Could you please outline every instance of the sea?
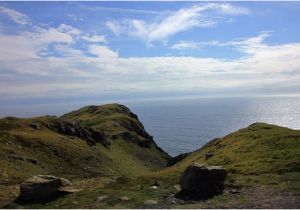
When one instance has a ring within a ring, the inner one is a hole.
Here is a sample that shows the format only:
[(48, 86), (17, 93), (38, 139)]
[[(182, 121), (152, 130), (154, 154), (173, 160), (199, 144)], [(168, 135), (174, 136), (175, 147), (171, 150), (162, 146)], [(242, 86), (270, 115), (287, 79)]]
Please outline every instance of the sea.
[(129, 107), (132, 111), (138, 115), (139, 119), (143, 124), (148, 133), (153, 136), (157, 144), (168, 153), (173, 156), (183, 153), (190, 152), (198, 149), (212, 139), (223, 136), (256, 122), (265, 122), (295, 129), (300, 129), (300, 95), (296, 96), (277, 96), (243, 97), (197, 97), (165, 98), (133, 100), (92, 101), (72, 104), (63, 103), (59, 104), (29, 105), (24, 105), (8, 106), (4, 104), (0, 104), (0, 117), (10, 116), (23, 117), (29, 117), (49, 114), (58, 116), (88, 105), (98, 105), (115, 102), (123, 104)]
[(300, 129), (300, 97), (237, 97), (233, 98), (227, 97), (225, 98), (197, 98), (179, 99), (161, 100), (145, 101), (130, 103), (127, 104), (133, 112), (137, 114), (147, 131), (152, 135), (159, 146), (173, 156), (183, 153), (194, 151), (213, 139), (218, 137), (222, 137), (232, 132), (256, 122), (263, 122), (278, 125), (295, 129)]

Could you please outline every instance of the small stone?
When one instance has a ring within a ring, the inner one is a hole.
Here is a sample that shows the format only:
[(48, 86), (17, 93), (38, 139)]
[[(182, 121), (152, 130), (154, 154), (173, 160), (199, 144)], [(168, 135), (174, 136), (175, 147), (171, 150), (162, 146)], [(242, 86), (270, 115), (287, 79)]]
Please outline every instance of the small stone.
[(160, 185), (161, 184), (157, 181), (155, 181), (152, 185), (152, 186), (156, 186), (159, 187)]
[(158, 201), (154, 200), (146, 200), (144, 203), (144, 204), (149, 205), (154, 205), (158, 203)]
[(97, 198), (97, 202), (99, 202), (104, 200), (109, 197), (105, 195), (103, 196), (98, 196)]
[(205, 160), (206, 160), (214, 156), (214, 153), (210, 152), (208, 152), (205, 156)]
[(156, 186), (151, 186), (150, 188), (155, 190), (159, 188)]
[(40, 130), (40, 125), (36, 123), (32, 123), (31, 122), (30, 127), (36, 130)]
[(120, 198), (120, 200), (125, 201), (129, 201), (131, 199), (126, 196), (124, 196)]
[(173, 187), (178, 191), (182, 190), (181, 189), (180, 185), (174, 185)]
[(231, 189), (230, 188), (229, 193), (234, 194), (238, 194), (240, 192), (236, 189)]

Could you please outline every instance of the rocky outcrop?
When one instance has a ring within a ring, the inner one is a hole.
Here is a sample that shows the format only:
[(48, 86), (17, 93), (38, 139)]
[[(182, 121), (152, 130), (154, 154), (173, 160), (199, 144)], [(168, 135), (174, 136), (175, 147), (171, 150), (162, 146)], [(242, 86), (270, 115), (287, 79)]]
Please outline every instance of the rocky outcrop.
[(103, 146), (108, 147), (110, 146), (110, 142), (103, 132), (101, 132), (89, 127), (85, 127), (76, 122), (69, 121), (65, 120), (57, 120), (52, 123), (46, 125), (48, 128), (63, 135), (74, 136), (81, 138), (87, 141), (87, 142), (90, 146), (94, 146), (97, 142), (102, 144)]
[(206, 160), (214, 156), (214, 153), (210, 152), (208, 152), (207, 154), (206, 152), (205, 159)]
[(182, 175), (180, 179), (181, 191), (178, 195), (186, 199), (205, 199), (221, 193), (224, 188), (224, 181), (226, 177), (227, 173), (225, 169), (221, 166), (206, 166), (196, 163), (187, 168)]
[(169, 166), (167, 167), (172, 166), (181, 161), (190, 155), (192, 153), (183, 153), (178, 155), (174, 157), (173, 157), (169, 160), (167, 166)]
[(39, 175), (31, 178), (27, 180), (20, 184), (20, 194), (16, 201), (17, 203), (36, 202), (42, 202), (49, 201), (67, 193), (72, 193), (77, 191), (79, 190), (74, 189), (70, 181), (66, 179), (53, 176), (49, 175)]

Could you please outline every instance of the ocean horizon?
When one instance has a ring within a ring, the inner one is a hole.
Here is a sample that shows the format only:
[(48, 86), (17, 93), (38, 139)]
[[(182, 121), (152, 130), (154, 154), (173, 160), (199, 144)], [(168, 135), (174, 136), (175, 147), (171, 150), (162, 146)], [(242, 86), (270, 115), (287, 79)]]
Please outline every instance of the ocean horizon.
[(159, 146), (173, 156), (183, 153), (194, 151), (202, 146), (214, 138), (222, 137), (244, 127), (256, 122), (262, 122), (287, 127), (294, 129), (300, 129), (300, 97), (242, 97), (210, 98), (198, 98), (165, 100), (161, 101), (148, 101), (131, 103), (125, 104), (135, 113), (136, 113), (148, 132), (152, 135)]

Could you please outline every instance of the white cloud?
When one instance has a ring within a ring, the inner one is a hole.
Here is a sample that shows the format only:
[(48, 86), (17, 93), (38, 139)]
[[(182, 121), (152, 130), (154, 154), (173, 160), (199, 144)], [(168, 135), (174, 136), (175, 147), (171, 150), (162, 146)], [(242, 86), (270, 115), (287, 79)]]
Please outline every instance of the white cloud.
[(33, 31), (22, 32), (17, 35), (0, 35), (0, 61), (8, 61), (30, 59), (34, 59), (39, 57), (39, 53), (46, 50), (49, 45), (53, 43), (70, 44), (74, 43), (76, 39), (76, 36), (80, 34), (80, 32), (78, 29), (62, 24), (59, 27), (55, 28), (52, 27), (48, 28), (34, 27)]
[(90, 45), (89, 48), (89, 52), (94, 55), (95, 55), (99, 58), (116, 58), (118, 57), (118, 53), (110, 49), (106, 46), (100, 45)]
[(89, 6), (81, 4), (76, 4), (79, 6), (83, 9), (90, 10), (90, 11), (94, 11), (103, 13), (104, 12), (113, 13), (117, 13), (134, 14), (144, 14), (149, 15), (160, 14), (163, 12), (159, 11), (152, 10), (146, 9), (145, 10), (139, 9), (134, 9), (124, 8), (108, 7), (98, 6), (92, 5), (94, 6)]
[(111, 20), (106, 22), (106, 26), (116, 35), (129, 35), (143, 40), (150, 44), (153, 42), (166, 40), (168, 38), (180, 32), (186, 31), (192, 29), (196, 27), (210, 27), (216, 24), (219, 21), (212, 14), (204, 16), (203, 15), (204, 12), (208, 11), (216, 12), (228, 15), (239, 15), (246, 14), (247, 10), (241, 7), (236, 7), (230, 4), (210, 3), (205, 4), (197, 5), (188, 8), (184, 8), (174, 12), (170, 12), (162, 18), (157, 17), (151, 21), (147, 21), (135, 19), (126, 19), (119, 21), (113, 21)]
[[(258, 88), (275, 88), (279, 86), (283, 88), (296, 87), (300, 85), (300, 43), (294, 43), (275, 45), (269, 45), (264, 42), (262, 37), (267, 35), (259, 35), (259, 36), (246, 39), (241, 39), (227, 42), (247, 47), (248, 54), (244, 57), (238, 59), (226, 60), (213, 58), (189, 57), (144, 57), (120, 58), (117, 53), (113, 51), (106, 46), (96, 45), (90, 45), (89, 51), (97, 57), (89, 57), (77, 51), (70, 57), (23, 58), (15, 57), (15, 61), (1, 60), (1, 69), (7, 69), (3, 73), (6, 79), (1, 80), (2, 85), (7, 87), (1, 88), (0, 95), (8, 94), (7, 97), (18, 95), (21, 96), (36, 96), (41, 94), (54, 95), (59, 91), (61, 95), (78, 94), (93, 94), (109, 90), (114, 90), (118, 87), (125, 92), (134, 90), (139, 91), (168, 91), (191, 90), (223, 90), (227, 88), (247, 89)], [(16, 72), (23, 75), (27, 75), (35, 79), (26, 83), (12, 83), (8, 79), (10, 74), (13, 78), (17, 78)], [(12, 46), (13, 49), (19, 49), (17, 45)], [(73, 50), (65, 49), (70, 52)]]
[[(54, 45), (54, 49), (60, 56), (65, 57), (73, 57), (84, 56), (84, 53), (80, 50), (76, 49), (69, 45), (61, 44), (56, 44), (58, 45)], [(41, 53), (40, 54), (41, 56)]]
[(60, 24), (60, 26), (56, 29), (59, 31), (63, 33), (69, 34), (72, 35), (77, 35), (81, 34), (81, 31), (78, 29), (68, 25), (64, 24)]
[(26, 15), (15, 10), (11, 9), (1, 6), (0, 7), (0, 13), (6, 14), (8, 16), (16, 23), (21, 25), (25, 25), (30, 23), (30, 21), (27, 15)]
[(106, 24), (106, 25), (113, 33), (117, 35), (121, 34), (123, 29), (120, 25), (119, 23), (111, 21), (107, 21)]
[(270, 34), (269, 32), (261, 32), (258, 36), (254, 37), (237, 39), (225, 42), (222, 42), (215, 40), (203, 42), (185, 41), (180, 41), (176, 43), (175, 43), (170, 47), (171, 49), (182, 50), (194, 49), (198, 48), (198, 49), (209, 46), (223, 47), (228, 46), (234, 47), (234, 48), (248, 54), (256, 53), (257, 49), (267, 46), (264, 44), (264, 40), (271, 35)]
[(94, 42), (103, 43), (107, 43), (107, 41), (105, 37), (106, 36), (100, 35), (85, 35), (80, 38), (82, 39), (89, 42)]
[(61, 25), (57, 28), (46, 28), (48, 29), (42, 28), (38, 28), (35, 32), (31, 33), (29, 33), (23, 34), (26, 36), (34, 39), (38, 41), (36, 42), (43, 44), (47, 44), (53, 42), (73, 43), (74, 36), (72, 35), (77, 35), (77, 31), (75, 28), (76, 33), (72, 31), (74, 29), (66, 30), (62, 29), (67, 25)]
[(250, 10), (246, 8), (242, 7), (234, 6), (233, 5), (228, 3), (223, 3), (225, 4), (220, 4), (219, 6), (219, 10), (217, 10), (217, 13), (229, 15), (246, 15), (250, 14)]
[(171, 49), (181, 50), (190, 49), (195, 49), (199, 48), (199, 44), (197, 42), (189, 41), (180, 41), (171, 46)]
[(76, 22), (83, 21), (83, 18), (76, 16), (78, 15), (71, 14), (67, 14), (66, 16)]

